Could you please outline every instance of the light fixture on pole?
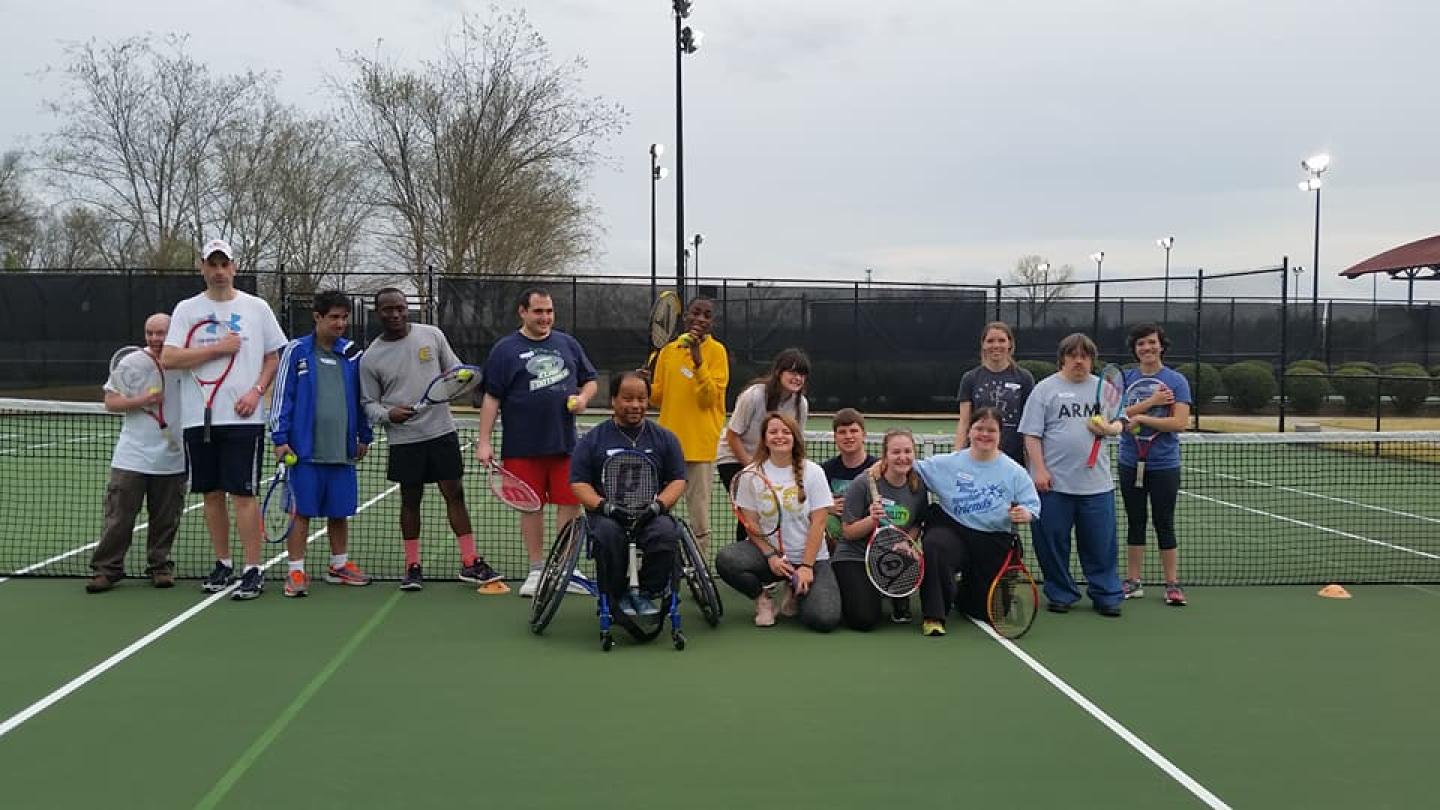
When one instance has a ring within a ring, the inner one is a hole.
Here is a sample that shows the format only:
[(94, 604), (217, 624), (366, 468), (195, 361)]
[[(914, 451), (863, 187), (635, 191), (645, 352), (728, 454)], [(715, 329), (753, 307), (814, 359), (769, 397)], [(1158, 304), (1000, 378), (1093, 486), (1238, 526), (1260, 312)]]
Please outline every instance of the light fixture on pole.
[(1168, 324), (1169, 286), (1170, 280), (1170, 256), (1175, 240), (1174, 235), (1156, 240), (1157, 245), (1165, 251), (1164, 288), (1162, 310), (1162, 322)]
[(1092, 321), (1092, 339), (1098, 339), (1100, 320), (1100, 295), (1103, 265), (1105, 255), (1104, 251), (1097, 251), (1088, 257), (1097, 264), (1097, 271), (1094, 290)]
[(1312, 322), (1313, 332), (1312, 337), (1316, 345), (1312, 348), (1317, 349), (1320, 337), (1320, 314), (1318, 300), (1319, 265), (1318, 258), (1320, 236), (1321, 176), (1329, 167), (1331, 160), (1328, 154), (1320, 153), (1301, 161), (1302, 168), (1312, 176), (1298, 184), (1300, 190), (1315, 194), (1314, 243), (1311, 271), (1312, 275)]
[(686, 255), (684, 217), (684, 159), (683, 136), (683, 76), (682, 63), (685, 55), (698, 51), (703, 34), (682, 23), (689, 17), (693, 3), (689, 0), (671, 0), (675, 28), (674, 35), (676, 82), (676, 150), (675, 154), (676, 198), (676, 270), (677, 276), (676, 293), (684, 300)]
[(659, 166), (659, 159), (665, 150), (663, 144), (653, 142), (648, 149), (651, 159), (651, 234), (650, 243), (651, 251), (650, 300), (654, 301), (657, 296), (657, 241), (656, 208), (656, 183), (667, 176), (668, 172), (665, 168)]
[(700, 233), (696, 233), (693, 238), (692, 242), (694, 250), (693, 253), (694, 258), (693, 269), (694, 270), (693, 277), (698, 286), (700, 274), (700, 247), (704, 240), (704, 236)]

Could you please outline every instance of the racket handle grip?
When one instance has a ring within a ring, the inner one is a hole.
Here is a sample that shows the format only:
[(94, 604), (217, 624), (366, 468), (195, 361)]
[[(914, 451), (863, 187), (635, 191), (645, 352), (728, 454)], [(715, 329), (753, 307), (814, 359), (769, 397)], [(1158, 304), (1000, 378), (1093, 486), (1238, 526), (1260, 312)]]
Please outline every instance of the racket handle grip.
[(1101, 437), (1096, 436), (1093, 442), (1086, 464), (1087, 468), (1092, 468), (1096, 465), (1102, 442)]

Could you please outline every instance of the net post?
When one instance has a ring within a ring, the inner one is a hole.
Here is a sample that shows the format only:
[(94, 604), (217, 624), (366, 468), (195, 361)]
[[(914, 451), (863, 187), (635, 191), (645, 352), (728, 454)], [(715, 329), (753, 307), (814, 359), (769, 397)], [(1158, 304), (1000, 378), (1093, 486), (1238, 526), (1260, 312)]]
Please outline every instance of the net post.
[(999, 321), (1003, 320), (1002, 313), (1003, 283), (1001, 278), (995, 279), (995, 304), (994, 311), (995, 315), (994, 320)]

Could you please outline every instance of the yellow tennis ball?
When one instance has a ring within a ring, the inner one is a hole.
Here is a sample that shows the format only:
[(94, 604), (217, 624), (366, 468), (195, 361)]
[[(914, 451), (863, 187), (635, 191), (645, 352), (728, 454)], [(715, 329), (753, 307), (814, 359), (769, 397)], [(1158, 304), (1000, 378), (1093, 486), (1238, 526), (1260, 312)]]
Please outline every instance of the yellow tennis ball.
[(159, 387), (152, 386), (152, 387), (147, 388), (146, 394), (155, 394), (160, 393), (162, 389)]
[(580, 402), (579, 397), (575, 395), (570, 395), (567, 400), (567, 409), (573, 412), (578, 408)]
[(1098, 414), (1091, 416), (1091, 422), (1098, 426), (1102, 426), (1105, 424), (1103, 418)]
[(690, 348), (694, 343), (694, 339), (689, 333), (685, 333), (679, 337), (679, 344), (685, 348)]
[(464, 381), (468, 381), (473, 375), (473, 371), (466, 369), (462, 369), (456, 375), (457, 379)]
[(293, 465), (298, 463), (298, 456), (293, 453), (287, 453), (284, 457), (284, 462), (288, 465)]

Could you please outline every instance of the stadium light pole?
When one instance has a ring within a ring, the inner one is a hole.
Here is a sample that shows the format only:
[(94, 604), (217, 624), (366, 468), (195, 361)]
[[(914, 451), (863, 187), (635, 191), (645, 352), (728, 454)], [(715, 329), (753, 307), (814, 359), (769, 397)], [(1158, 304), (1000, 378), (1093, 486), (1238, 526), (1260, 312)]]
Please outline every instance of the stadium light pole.
[(657, 228), (656, 205), (657, 192), (656, 188), (658, 181), (664, 179), (668, 173), (666, 169), (659, 166), (659, 159), (665, 149), (662, 143), (652, 143), (649, 148), (649, 152), (651, 159), (651, 235), (650, 242), (651, 252), (650, 299), (653, 303), (657, 296)]
[(1318, 256), (1320, 240), (1321, 189), (1322, 185), (1321, 176), (1329, 167), (1331, 160), (1329, 154), (1319, 153), (1301, 161), (1302, 168), (1312, 176), (1298, 183), (1300, 190), (1315, 194), (1314, 236), (1311, 272), (1312, 272), (1312, 338), (1318, 345), (1320, 334), (1320, 314), (1318, 304), (1318, 295), (1319, 267)]
[(683, 137), (683, 59), (685, 55), (696, 53), (703, 35), (682, 22), (689, 17), (692, 4), (692, 0), (671, 0), (675, 29), (674, 35), (676, 82), (676, 142), (675, 163), (676, 189), (676, 250), (677, 295), (684, 301), (685, 273), (684, 180)]
[(704, 240), (704, 236), (700, 233), (696, 233), (693, 238), (692, 242), (693, 246), (693, 255), (694, 259), (693, 266), (693, 275), (697, 286), (700, 278), (700, 247)]
[(1175, 239), (1173, 235), (1157, 240), (1157, 245), (1162, 248), (1165, 252), (1164, 287), (1162, 311), (1162, 322), (1168, 325), (1169, 283), (1170, 285), (1170, 255)]
[(1104, 251), (1098, 251), (1090, 255), (1090, 259), (1096, 263), (1097, 269), (1094, 291), (1092, 322), (1092, 339), (1098, 339), (1100, 320), (1100, 295), (1103, 265), (1105, 255)]

